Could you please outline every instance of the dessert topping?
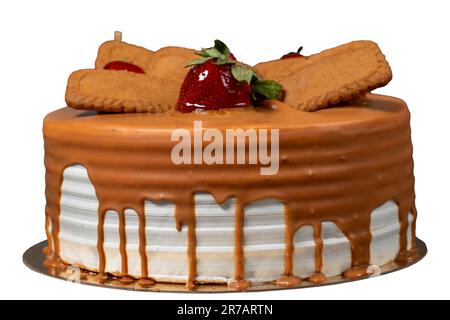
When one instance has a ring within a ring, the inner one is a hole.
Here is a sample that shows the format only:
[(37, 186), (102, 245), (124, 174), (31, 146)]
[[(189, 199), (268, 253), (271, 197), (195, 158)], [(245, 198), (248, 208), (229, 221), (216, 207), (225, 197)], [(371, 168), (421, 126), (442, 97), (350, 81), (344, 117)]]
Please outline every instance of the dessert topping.
[(302, 49), (303, 51), (303, 46), (300, 46), (296, 52), (290, 52), (282, 56), (281, 59), (286, 59), (293, 58), (304, 57), (301, 53)]
[(143, 69), (136, 65), (129, 63), (121, 61), (114, 61), (105, 65), (104, 69), (109, 70), (125, 71), (144, 74), (145, 73)]
[(281, 85), (274, 81), (268, 80), (262, 80), (260, 76), (248, 65), (238, 62), (227, 46), (221, 40), (215, 40), (214, 47), (202, 49), (198, 54), (201, 57), (189, 63), (186, 67), (192, 67), (187, 74), (181, 87), (180, 94), (177, 102), (176, 109), (182, 112), (191, 112), (197, 109), (209, 110), (215, 109), (247, 106), (258, 100), (271, 99), (279, 99), (282, 93), (282, 89)]

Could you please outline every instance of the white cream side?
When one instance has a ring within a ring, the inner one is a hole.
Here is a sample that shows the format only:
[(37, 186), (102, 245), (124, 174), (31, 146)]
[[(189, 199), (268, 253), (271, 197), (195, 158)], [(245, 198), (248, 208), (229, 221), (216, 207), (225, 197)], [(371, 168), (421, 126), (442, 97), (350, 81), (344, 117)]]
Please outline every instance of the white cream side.
[[(97, 238), (98, 216), (98, 200), (85, 168), (79, 164), (65, 169), (62, 189), (60, 234), (61, 256), (66, 262), (93, 270), (98, 268)], [(218, 205), (210, 194), (196, 194), (197, 280), (201, 282), (226, 282), (234, 278), (234, 233), (235, 199), (229, 198), (224, 205)], [(274, 280), (283, 274), (285, 241), (284, 205), (276, 200), (269, 199), (252, 203), (245, 208), (244, 229), (245, 278), (252, 282), (261, 282)], [(174, 204), (167, 202), (154, 203), (147, 200), (145, 208), (148, 267), (150, 276), (158, 281), (185, 282), (187, 275), (187, 230), (185, 226), (180, 233), (175, 229)], [(399, 242), (399, 224), (396, 203), (389, 201), (372, 212), (371, 232), (373, 237), (371, 245), (371, 264), (381, 265), (393, 260), (398, 252)], [(351, 265), (350, 243), (333, 222), (324, 222), (322, 234), (324, 244), (323, 255), (323, 272), (329, 276), (340, 274)], [(312, 227), (306, 225), (295, 233), (294, 272), (297, 276), (306, 277), (314, 272), (314, 256), (315, 248)], [(119, 273), (121, 268), (121, 258), (119, 250), (119, 224), (117, 212), (109, 211), (106, 216), (105, 229), (106, 272)], [(139, 277), (141, 273), (141, 263), (138, 248), (138, 217), (135, 211), (129, 208), (126, 212), (126, 224), (128, 267), (130, 275)], [(412, 238), (408, 230), (408, 247)]]

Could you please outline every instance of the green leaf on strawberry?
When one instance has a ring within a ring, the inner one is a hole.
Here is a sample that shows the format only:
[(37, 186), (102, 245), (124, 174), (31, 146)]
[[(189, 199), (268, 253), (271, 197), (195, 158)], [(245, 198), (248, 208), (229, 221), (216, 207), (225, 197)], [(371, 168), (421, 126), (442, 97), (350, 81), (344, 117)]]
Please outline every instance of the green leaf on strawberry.
[(226, 56), (228, 56), (230, 55), (230, 51), (226, 44), (221, 41), (216, 39), (215, 42), (214, 40), (215, 45), (214, 47), (221, 53)]
[(231, 71), (232, 74), (235, 79), (242, 82), (247, 82), (245, 83), (250, 84), (254, 76), (254, 72), (252, 69), (241, 64), (236, 64), (232, 66)]
[(211, 48), (203, 49), (206, 55), (207, 56), (215, 58), (219, 58), (222, 54), (223, 55), (217, 48), (213, 47)]
[(186, 67), (190, 67), (196, 65), (202, 64), (209, 60), (213, 59), (213, 57), (202, 57), (204, 58), (197, 59), (192, 61), (186, 65)]
[(219, 65), (230, 64), (234, 64), (237, 62), (232, 60), (231, 60), (224, 55), (220, 55), (217, 59), (216, 63)]
[(215, 40), (215, 44), (214, 47), (204, 48), (200, 51), (195, 53), (203, 58), (192, 61), (185, 67), (188, 67), (204, 63), (210, 59), (217, 59), (216, 62), (218, 65), (231, 64), (235, 64), (236, 60), (232, 54), (231, 54), (229, 49), (223, 42), (219, 40)]
[(252, 86), (252, 91), (256, 98), (257, 99), (259, 95), (265, 98), (266, 99), (280, 99), (282, 94), (282, 86), (278, 83), (274, 81), (270, 80), (257, 80)]

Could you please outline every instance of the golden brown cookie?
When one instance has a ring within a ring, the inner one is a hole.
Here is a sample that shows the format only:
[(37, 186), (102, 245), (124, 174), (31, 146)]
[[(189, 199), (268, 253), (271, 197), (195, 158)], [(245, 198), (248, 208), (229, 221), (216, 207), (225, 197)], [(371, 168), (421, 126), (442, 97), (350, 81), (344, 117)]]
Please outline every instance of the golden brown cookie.
[(147, 74), (151, 74), (156, 77), (165, 78), (170, 78), (174, 80), (182, 82), (188, 70), (185, 66), (191, 61), (198, 58), (194, 50), (180, 47), (164, 47), (155, 52), (142, 47), (126, 43), (122, 41), (122, 34), (116, 31), (114, 40), (103, 43), (99, 48), (95, 65), (97, 69), (103, 69), (109, 63), (115, 61), (120, 61), (130, 63), (138, 66)]
[[(194, 50), (177, 47), (166, 47), (154, 52), (145, 48), (122, 42), (122, 36), (121, 32), (115, 32), (115, 40), (105, 42), (100, 46), (95, 64), (97, 70), (82, 70), (74, 72), (69, 78), (66, 93), (66, 101), (69, 106), (80, 109), (87, 109), (111, 112), (164, 112), (175, 107), (181, 85), (188, 70), (185, 65), (197, 57)], [(145, 75), (122, 71), (104, 70), (105, 65), (114, 61), (126, 62), (138, 66), (144, 71)]]
[(115, 61), (120, 61), (130, 63), (136, 65), (142, 69), (143, 69), (145, 73), (149, 74), (150, 71), (149, 66), (151, 60), (154, 53), (151, 51), (145, 48), (127, 43), (122, 41), (121, 34), (120, 32), (115, 32), (115, 39), (111, 41), (104, 42), (99, 48), (95, 64), (95, 69), (102, 69), (109, 63)]
[(66, 101), (69, 106), (79, 109), (93, 110), (109, 112), (124, 112), (128, 113), (137, 112), (165, 112), (174, 108), (178, 97), (179, 89), (181, 84), (168, 78), (164, 79), (148, 75), (122, 71), (90, 69), (76, 71), (70, 75), (66, 90)]
[(277, 60), (258, 64), (254, 67), (264, 78), (274, 80), (280, 83), (285, 91), (284, 102), (304, 111), (314, 111), (332, 104), (350, 100), (364, 93), (387, 84), (392, 79), (392, 73), (389, 65), (377, 44), (371, 41), (355, 41), (322, 52), (308, 57)]
[(185, 67), (191, 61), (200, 58), (195, 53), (196, 51), (191, 49), (179, 47), (164, 47), (155, 52), (154, 53), (149, 64), (149, 69), (152, 75), (156, 77), (163, 78), (169, 78), (175, 81), (180, 82), (180, 87), (189, 69)]

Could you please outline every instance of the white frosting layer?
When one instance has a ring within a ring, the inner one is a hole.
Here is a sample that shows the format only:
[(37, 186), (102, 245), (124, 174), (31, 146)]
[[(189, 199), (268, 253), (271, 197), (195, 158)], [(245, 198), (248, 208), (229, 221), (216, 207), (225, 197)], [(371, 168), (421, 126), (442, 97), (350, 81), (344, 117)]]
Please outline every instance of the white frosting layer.
[[(79, 164), (65, 169), (62, 188), (60, 224), (60, 255), (66, 262), (96, 271), (98, 267), (97, 237), (98, 217), (97, 211), (99, 203), (85, 168)], [(234, 233), (235, 199), (231, 198), (223, 205), (218, 205), (211, 195), (203, 193), (195, 196), (197, 250), (197, 281), (226, 282), (234, 278)], [(244, 230), (245, 278), (252, 282), (272, 281), (282, 275), (284, 271), (285, 227), (283, 203), (273, 199), (268, 199), (251, 203), (245, 209)], [(184, 226), (179, 233), (175, 228), (174, 209), (174, 203), (145, 201), (147, 251), (149, 276), (158, 281), (185, 282), (187, 278), (187, 230)], [(399, 222), (396, 203), (389, 201), (372, 212), (371, 229), (372, 234), (371, 253), (371, 264), (382, 265), (393, 260), (399, 249)], [(329, 276), (338, 275), (350, 267), (351, 259), (349, 242), (336, 225), (331, 222), (323, 222), (323, 272)], [(312, 227), (306, 226), (298, 230), (295, 236), (294, 271), (296, 276), (306, 277), (314, 272), (314, 258), (315, 246)], [(119, 222), (117, 212), (109, 211), (106, 216), (105, 235), (106, 272), (121, 273), (121, 258), (119, 250)], [(135, 210), (130, 209), (126, 211), (126, 226), (128, 266), (129, 274), (136, 277), (141, 276), (141, 262), (139, 253), (138, 218)], [(408, 234), (408, 246), (410, 246), (411, 234), (409, 229)], [(408, 216), (411, 225), (412, 214)]]

